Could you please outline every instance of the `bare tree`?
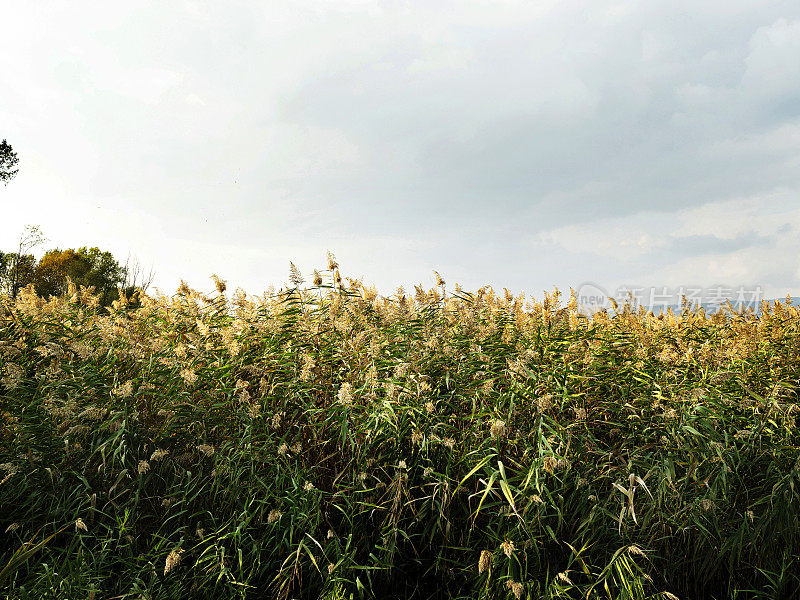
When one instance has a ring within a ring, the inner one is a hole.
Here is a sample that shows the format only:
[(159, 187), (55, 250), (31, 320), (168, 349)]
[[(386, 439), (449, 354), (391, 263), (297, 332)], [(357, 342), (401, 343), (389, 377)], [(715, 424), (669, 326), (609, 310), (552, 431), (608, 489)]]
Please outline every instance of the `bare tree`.
[(129, 254), (123, 269), (124, 269), (125, 277), (123, 285), (123, 291), (131, 294), (138, 290), (139, 291), (146, 292), (154, 280), (154, 272), (152, 266), (148, 269), (144, 268), (138, 258)]
[(48, 241), (38, 225), (26, 225), (18, 240), (17, 251), (6, 256), (5, 283), (12, 300), (16, 298), (20, 289), (32, 280), (36, 264), (33, 256), (28, 252)]

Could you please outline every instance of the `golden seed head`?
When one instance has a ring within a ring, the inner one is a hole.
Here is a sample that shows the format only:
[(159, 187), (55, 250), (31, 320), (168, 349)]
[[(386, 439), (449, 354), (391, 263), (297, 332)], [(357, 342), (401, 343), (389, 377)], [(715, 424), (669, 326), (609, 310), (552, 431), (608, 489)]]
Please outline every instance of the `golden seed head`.
[(339, 403), (345, 405), (349, 405), (353, 402), (352, 391), (352, 385), (349, 383), (344, 383), (340, 388), (337, 395)]
[(217, 290), (221, 295), (226, 291), (227, 285), (225, 281), (220, 279), (215, 273), (211, 277), (214, 281)]
[(165, 576), (172, 570), (180, 563), (183, 550), (179, 548), (170, 552), (166, 559), (164, 573)]
[(169, 454), (169, 450), (163, 449), (157, 449), (151, 454), (150, 459), (152, 461), (157, 461), (161, 460)]
[(627, 550), (631, 555), (646, 556), (645, 552), (638, 546), (634, 544), (634, 545), (629, 546)]
[(133, 387), (133, 383), (130, 379), (121, 385), (114, 389), (114, 393), (120, 397), (125, 398), (132, 396)]
[(215, 453), (215, 449), (212, 445), (202, 444), (197, 446), (196, 445), (197, 450), (207, 457), (212, 457)]
[(490, 424), (490, 435), (494, 438), (499, 440), (505, 438), (507, 431), (506, 425), (505, 421), (498, 419), (494, 419)]
[(297, 267), (290, 260), (290, 275), (289, 279), (293, 286), (296, 288), (300, 287), (305, 280)]
[(483, 550), (480, 555), (478, 566), (478, 570), (479, 574), (486, 572), (490, 572), (492, 564), (493, 558), (492, 553), (487, 550)]
[(552, 408), (552, 400), (553, 398), (552, 394), (545, 394), (536, 398), (537, 405), (537, 410), (540, 412), (545, 412), (551, 408)]
[(506, 587), (514, 594), (515, 598), (520, 599), (524, 593), (524, 585), (518, 582), (511, 580), (507, 580)]
[(700, 504), (703, 511), (707, 512), (711, 511), (716, 507), (715, 503), (711, 500), (706, 498), (702, 500)]
[(328, 270), (331, 271), (335, 271), (339, 267), (338, 263), (335, 258), (334, 254), (328, 250), (327, 254), (328, 262)]
[(281, 426), (282, 418), (285, 414), (282, 412), (278, 412), (273, 415), (272, 422), (272, 427), (273, 429), (277, 429)]
[(196, 382), (198, 377), (196, 373), (191, 369), (186, 369), (181, 370), (180, 375), (188, 385), (192, 385)]

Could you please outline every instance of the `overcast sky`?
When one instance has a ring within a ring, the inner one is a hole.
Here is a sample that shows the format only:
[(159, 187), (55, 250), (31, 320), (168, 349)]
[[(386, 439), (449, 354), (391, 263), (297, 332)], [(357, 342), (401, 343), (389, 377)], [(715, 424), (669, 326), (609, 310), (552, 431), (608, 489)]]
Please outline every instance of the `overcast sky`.
[(0, 190), (0, 247), (10, 249), (25, 224), (40, 224), (54, 247), (97, 245), (123, 259), (130, 252), (155, 268), (157, 286), (172, 294), (180, 278), (207, 290), (213, 272), (254, 294), (287, 281), (290, 259), (305, 273), (324, 265), (328, 248), (338, 256), (343, 272), (391, 292), (398, 284), (433, 283), (432, 269), (472, 290), (486, 284), (531, 293), (593, 281), (610, 290), (620, 285), (763, 285), (766, 295), (800, 294), (800, 2), (763, 0), (446, 2), (442, 0), (351, 2), (3, 2), (0, 30), (0, 133), (20, 154), (19, 176)]

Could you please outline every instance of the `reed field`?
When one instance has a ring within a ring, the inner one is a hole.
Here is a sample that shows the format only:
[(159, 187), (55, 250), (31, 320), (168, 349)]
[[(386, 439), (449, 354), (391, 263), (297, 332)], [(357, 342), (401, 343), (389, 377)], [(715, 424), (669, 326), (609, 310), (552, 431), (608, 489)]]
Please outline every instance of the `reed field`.
[(224, 282), (209, 296), (183, 286), (174, 296), (140, 294), (103, 310), (91, 290), (71, 288), (66, 296), (44, 300), (28, 289), (0, 307), (0, 596), (15, 599), (210, 599), (307, 598), (620, 599), (800, 598), (800, 435), (797, 427), (800, 368), (800, 309), (779, 301), (759, 311), (707, 313), (690, 309), (658, 316), (624, 307), (588, 318), (578, 312), (574, 294), (546, 293), (539, 301), (483, 289), (471, 293), (445, 284), (384, 297), (359, 282), (342, 278), (334, 260), (306, 286), (294, 270), (291, 288), (256, 298), (226, 291)]

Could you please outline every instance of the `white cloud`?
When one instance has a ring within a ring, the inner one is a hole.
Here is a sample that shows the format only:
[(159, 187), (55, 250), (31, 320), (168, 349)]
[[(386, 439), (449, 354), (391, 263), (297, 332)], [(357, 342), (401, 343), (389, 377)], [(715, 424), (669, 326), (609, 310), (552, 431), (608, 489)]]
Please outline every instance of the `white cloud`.
[(752, 36), (749, 43), (749, 54), (745, 60), (746, 68), (742, 81), (743, 88), (760, 98), (779, 98), (789, 95), (795, 95), (795, 101), (800, 93), (800, 20), (790, 21), (781, 17), (771, 25), (758, 28)]
[(164, 288), (216, 271), (255, 291), (283, 278), (288, 260), (319, 264), (326, 248), (343, 250), (351, 271), (390, 288), (393, 281), (425, 280), (433, 267), (462, 281), (536, 290), (583, 280), (755, 278), (797, 289), (796, 267), (787, 256), (796, 250), (800, 177), (800, 4), (738, 0), (700, 2), (411, 2), (205, 3), (185, 2), (97, 6), (86, 2), (13, 5), (0, 37), (0, 131), (21, 155), (20, 176), (1, 192), (0, 240), (5, 248), (26, 222), (40, 222), (58, 244), (103, 243), (122, 256), (130, 250), (154, 260)]

